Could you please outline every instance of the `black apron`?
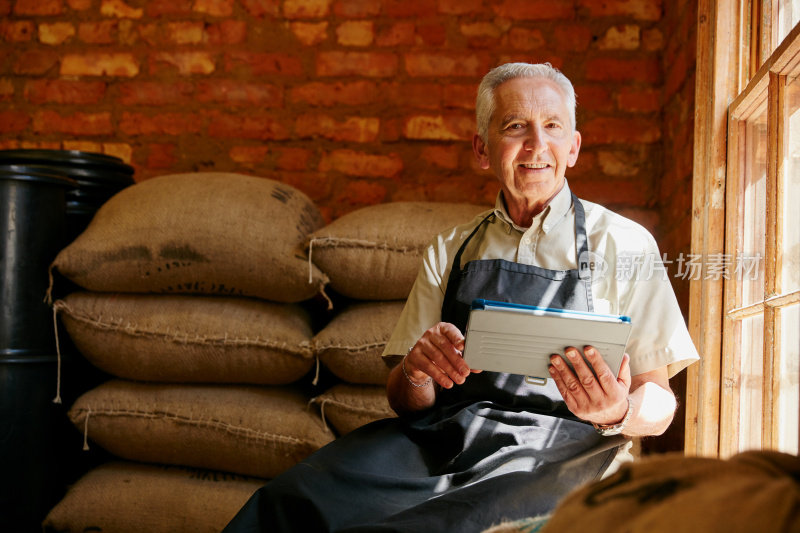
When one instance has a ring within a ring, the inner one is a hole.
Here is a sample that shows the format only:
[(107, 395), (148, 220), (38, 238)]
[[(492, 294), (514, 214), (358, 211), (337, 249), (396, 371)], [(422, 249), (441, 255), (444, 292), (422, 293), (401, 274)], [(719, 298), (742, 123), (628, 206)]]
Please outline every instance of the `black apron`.
[[(624, 437), (600, 437), (590, 424), (580, 421), (569, 411), (551, 379), (544, 386), (527, 382), (524, 376), (483, 371), (469, 376), (463, 385), (440, 391), (435, 407), (412, 416), (376, 421), (344, 435), (268, 483), (256, 492), (224, 532), (290, 531), (307, 532), (427, 531), (480, 532), (504, 520), (513, 520), (549, 513), (571, 489), (601, 476), (612, 462)], [(442, 308), (442, 320), (465, 330), (471, 301), (477, 298), (592, 312), (591, 278), (588, 269), (557, 271), (496, 259), (469, 261), (462, 269), (461, 256), (472, 240), (495, 217), (493, 213), (478, 225), (461, 246), (454, 258)], [(577, 257), (588, 250), (584, 209), (573, 193)]]

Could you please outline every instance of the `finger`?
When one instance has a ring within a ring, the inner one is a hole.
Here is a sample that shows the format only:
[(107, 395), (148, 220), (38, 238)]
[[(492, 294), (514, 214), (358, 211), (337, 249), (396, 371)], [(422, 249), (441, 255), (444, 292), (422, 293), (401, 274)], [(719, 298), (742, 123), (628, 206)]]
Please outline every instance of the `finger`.
[(428, 364), (425, 369), (430, 370), (429, 374), (441, 385), (447, 388), (453, 387), (451, 381), (461, 385), (469, 374), (469, 368), (463, 360), (461, 354), (452, 343), (449, 338), (441, 333), (441, 325), (437, 325), (426, 332), (417, 344), (421, 351), (422, 355), (435, 365), (432, 369)]
[[(579, 351), (573, 347), (568, 347), (565, 351), (565, 355), (572, 365), (575, 375), (581, 386), (588, 396), (595, 397), (603, 395), (604, 391), (591, 369)], [(567, 383), (569, 386), (569, 379)]]
[(450, 323), (443, 322), (436, 325), (439, 331), (453, 346), (458, 352), (463, 352), (465, 339), (460, 330), (454, 325)]
[[(448, 389), (453, 387), (454, 383), (434, 362), (425, 352), (423, 339), (421, 339), (408, 354), (405, 360), (406, 367), (405, 368), (409, 378), (416, 383), (421, 383), (429, 376), (441, 386)], [(424, 373), (427, 377), (418, 379), (416, 371)]]
[(584, 351), (586, 358), (593, 369), (597, 377), (597, 382), (599, 386), (605, 393), (610, 394), (616, 391), (619, 385), (616, 377), (598, 350), (592, 346), (585, 346)]
[(630, 361), (630, 356), (626, 353), (625, 353), (621, 364), (619, 374), (617, 380), (620, 383), (627, 389), (625, 390), (630, 390), (632, 378), (631, 376)]
[(565, 400), (569, 396), (574, 400), (575, 405), (588, 403), (589, 398), (586, 391), (575, 373), (559, 355), (553, 355), (551, 358), (550, 373)]

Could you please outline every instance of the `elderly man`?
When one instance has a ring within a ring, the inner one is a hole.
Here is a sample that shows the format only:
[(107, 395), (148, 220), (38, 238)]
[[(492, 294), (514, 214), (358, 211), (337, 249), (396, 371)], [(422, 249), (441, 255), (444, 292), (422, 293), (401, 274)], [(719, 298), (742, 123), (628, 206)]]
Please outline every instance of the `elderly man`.
[[(500, 521), (548, 513), (570, 489), (602, 476), (627, 453), (628, 436), (661, 434), (671, 422), (676, 404), (667, 379), (698, 358), (668, 281), (663, 275), (595, 276), (580, 258), (593, 254), (613, 273), (621, 257), (660, 258), (654, 239), (640, 226), (599, 206), (576, 198), (567, 185), (564, 173), (577, 162), (582, 139), (575, 127), (575, 97), (570, 80), (549, 65), (507, 64), (490, 71), (479, 87), (474, 152), (481, 167), (493, 171), (502, 185), (494, 209), (437, 237), (427, 251), (416, 282), (383, 357), (396, 362), (387, 385), (388, 399), (400, 418), (375, 422), (337, 440), (259, 490), (229, 526), (228, 531), (480, 531)], [(566, 349), (572, 369), (556, 354), (551, 360), (550, 378), (544, 385), (529, 382), (524, 376), (471, 369), (462, 356), (468, 311), (474, 298), (593, 312), (624, 314), (632, 318), (633, 327), (626, 354), (617, 375), (593, 346)], [(581, 349), (595, 372), (588, 367), (577, 348)]]

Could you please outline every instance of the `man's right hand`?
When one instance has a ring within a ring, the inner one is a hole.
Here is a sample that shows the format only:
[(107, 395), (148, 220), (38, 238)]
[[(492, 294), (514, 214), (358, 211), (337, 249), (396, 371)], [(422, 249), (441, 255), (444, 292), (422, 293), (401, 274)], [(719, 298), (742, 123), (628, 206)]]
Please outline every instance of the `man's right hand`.
[(422, 383), (430, 377), (442, 387), (447, 389), (451, 388), (456, 384), (462, 385), (471, 372), (480, 372), (480, 370), (471, 370), (463, 358), (462, 353), (464, 346), (464, 337), (456, 326), (450, 323), (440, 322), (426, 331), (407, 355), (405, 361), (405, 369), (409, 379), (416, 383)]

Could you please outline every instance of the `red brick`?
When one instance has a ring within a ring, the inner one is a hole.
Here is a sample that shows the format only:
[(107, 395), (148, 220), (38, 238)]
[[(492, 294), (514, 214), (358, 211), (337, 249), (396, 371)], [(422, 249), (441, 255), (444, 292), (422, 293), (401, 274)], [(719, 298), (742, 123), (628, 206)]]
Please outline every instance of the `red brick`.
[[(149, 0), (146, 4), (146, 8), (147, 18), (158, 18), (167, 15), (186, 15), (191, 13), (192, 11), (193, 0)], [(242, 0), (244, 4), (248, 0)]]
[(27, 128), (31, 121), (31, 117), (26, 112), (9, 110), (0, 110), (0, 133), (4, 134), (11, 133), (18, 133), (22, 132)]
[(283, 147), (276, 150), (277, 154), (276, 163), (276, 168), (280, 170), (297, 171), (305, 170), (309, 168), (309, 163), (312, 159), (314, 155), (314, 151), (305, 148), (287, 147)]
[(661, 140), (661, 124), (656, 120), (641, 118), (609, 117), (599, 117), (588, 121), (579, 128), (582, 134), (582, 143), (586, 146), (592, 145), (630, 143), (652, 143)]
[(289, 100), (293, 103), (306, 103), (313, 106), (329, 107), (340, 105), (352, 106), (369, 104), (375, 102), (380, 96), (375, 83), (370, 81), (355, 81), (353, 82), (341, 82), (333, 83), (313, 82), (290, 89)]
[(380, 84), (379, 91), (383, 100), (395, 107), (403, 108), (434, 109), (439, 110), (442, 102), (442, 89), (441, 85), (433, 83), (401, 83), (396, 82)]
[(695, 69), (696, 55), (694, 46), (687, 45), (682, 52), (678, 54), (675, 61), (669, 64), (666, 70), (666, 78), (663, 89), (664, 95), (667, 99), (671, 98), (683, 85), (687, 78), (691, 76)]
[(537, 29), (531, 29), (514, 27), (509, 33), (509, 43), (512, 48), (519, 50), (531, 50), (541, 48), (545, 45), (545, 40), (541, 31)]
[(61, 64), (60, 73), (65, 76), (103, 76), (126, 77), (135, 77), (139, 72), (139, 63), (131, 53), (109, 53), (95, 52), (83, 54), (68, 54), (63, 57)]
[(33, 121), (33, 130), (38, 133), (58, 133), (74, 135), (110, 135), (114, 133), (114, 127), (111, 121), (111, 116), (109, 112), (91, 113), (76, 112), (66, 116), (51, 110), (40, 110), (35, 113)]
[(621, 25), (613, 26), (606, 31), (602, 38), (597, 41), (597, 48), (601, 50), (635, 50), (639, 48), (641, 41), (641, 29), (638, 25), (630, 24), (623, 24)]
[(595, 81), (608, 81), (625, 82), (634, 81), (652, 84), (656, 84), (660, 81), (661, 73), (660, 64), (657, 59), (642, 58), (632, 59), (602, 58), (587, 60), (586, 73), (587, 79)]
[(197, 114), (189, 113), (163, 113), (151, 115), (141, 113), (123, 112), (119, 124), (119, 128), (124, 134), (133, 136), (144, 135), (179, 135), (185, 133), (200, 133), (202, 129), (202, 119)]
[(46, 73), (54, 67), (58, 63), (59, 55), (56, 51), (48, 50), (40, 50), (36, 51), (29, 51), (21, 53), (18, 57), (14, 67), (14, 73), (26, 75), (41, 75)]
[(83, 22), (79, 24), (78, 31), (78, 36), (81, 41), (91, 44), (112, 44), (116, 42), (119, 23), (117, 20), (105, 20), (97, 22)]
[(421, 159), (426, 162), (437, 167), (456, 170), (459, 165), (459, 158), (461, 151), (458, 147), (449, 145), (445, 146), (439, 145), (432, 145), (423, 148), (421, 154)]
[(0, 78), (0, 101), (8, 101), (13, 99), (15, 92), (14, 84), (11, 79), (5, 78)]
[[(341, 210), (343, 206), (349, 206), (353, 208), (363, 207), (378, 204), (383, 202), (387, 195), (387, 191), (384, 185), (372, 182), (358, 181), (347, 181), (339, 194), (334, 200), (334, 205), (337, 205)], [(343, 210), (336, 213), (336, 216), (341, 216), (347, 212)]]
[(336, 16), (343, 18), (366, 18), (373, 17), (379, 14), (381, 9), (381, 3), (374, 0), (339, 0), (334, 3), (333, 10)]
[(267, 146), (260, 145), (256, 146), (234, 146), (229, 149), (229, 156), (234, 162), (245, 164), (258, 164), (264, 162), (269, 151)]
[(64, 150), (72, 150), (97, 153), (102, 153), (102, 144), (98, 142), (77, 140), (71, 140), (67, 141), (63, 141), (60, 148)]
[(221, 17), (227, 17), (233, 15), (233, 8), (234, 0), (195, 0), (193, 8), (194, 12), (204, 13), (212, 16)]
[(415, 44), (416, 36), (416, 28), (414, 22), (405, 21), (395, 22), (388, 26), (383, 27), (379, 27), (376, 37), (376, 45), (381, 47), (396, 46), (409, 46)]
[(440, 115), (434, 116), (419, 115), (407, 118), (404, 128), (404, 136), (409, 139), (430, 140), (458, 140), (471, 141), (475, 132), (475, 118), (470, 115)]
[(265, 107), (283, 107), (283, 89), (279, 86), (256, 83), (247, 83), (231, 80), (208, 80), (197, 83), (197, 101), (204, 102), (222, 103), (230, 105), (239, 105)]
[(120, 18), (141, 19), (144, 13), (143, 9), (133, 7), (127, 4), (122, 0), (102, 0), (100, 10), (101, 14), (104, 16)]
[(209, 44), (240, 44), (246, 42), (247, 32), (247, 24), (245, 21), (231, 20), (224, 20), (219, 23), (210, 25), (206, 29)]
[(444, 25), (435, 23), (422, 23), (417, 25), (416, 30), (417, 35), (424, 45), (431, 46), (440, 46), (445, 44), (447, 39), (447, 31)]
[(651, 28), (643, 31), (641, 38), (643, 50), (650, 52), (662, 50), (664, 46), (664, 37), (662, 32), (657, 28)]
[(211, 137), (268, 140), (286, 140), (289, 136), (288, 128), (275, 117), (261, 113), (252, 113), (245, 115), (234, 115), (213, 111), (209, 115), (208, 133)]
[(328, 27), (329, 23), (327, 22), (293, 22), (289, 23), (289, 27), (292, 32), (299, 41), (306, 46), (314, 46), (328, 39)]
[(251, 16), (259, 18), (266, 16), (275, 17), (279, 15), (280, 11), (280, 4), (279, 0), (239, 0), (243, 6)]
[(661, 19), (662, 15), (662, 4), (661, 0), (579, 0), (579, 8), (586, 11), (590, 17), (620, 16), (631, 17), (640, 20), (656, 21)]
[(451, 76), (470, 77), (480, 77), (489, 70), (489, 62), (486, 56), (474, 54), (443, 53), (439, 54), (431, 53), (410, 53), (404, 55), (406, 71), (410, 75), (416, 77), (434, 77), (438, 78)]
[(38, 29), (39, 41), (44, 44), (51, 45), (60, 45), (70, 40), (76, 33), (75, 26), (68, 22), (57, 22), (50, 24), (49, 23), (39, 24)]
[(346, 117), (343, 121), (338, 121), (332, 116), (313, 114), (305, 114), (298, 117), (295, 124), (295, 133), (302, 138), (313, 138), (320, 137), (336, 141), (355, 142), (363, 143), (373, 141), (377, 139), (380, 123), (379, 118), (357, 117)]
[(378, 77), (387, 77), (396, 75), (398, 66), (398, 58), (394, 54), (370, 52), (352, 52), (330, 51), (318, 53), (316, 61), (316, 72), (318, 76), (355, 76)]
[(449, 84), (444, 87), (443, 94), (443, 102), (445, 107), (452, 108), (458, 108), (471, 110), (475, 110), (478, 83), (466, 85), (462, 84)]
[(11, 12), (11, 0), (0, 0), (0, 16), (6, 16), (10, 14)]
[(63, 5), (62, 0), (16, 0), (14, 5), (13, 12), (17, 15), (31, 15), (35, 16), (60, 15), (63, 10)]
[(540, 51), (531, 52), (523, 54), (523, 53), (502, 54), (498, 56), (496, 61), (491, 66), (495, 66), (511, 62), (522, 62), (539, 63), (548, 62), (554, 67), (563, 71), (564, 65), (564, 57), (551, 54), (549, 47), (546, 47)]
[(6, 42), (26, 42), (31, 41), (35, 32), (35, 27), (32, 21), (13, 21), (5, 20), (0, 23), (0, 34)]
[(649, 190), (640, 183), (634, 180), (615, 181), (591, 179), (581, 180), (572, 179), (569, 183), (571, 189), (578, 197), (610, 207), (619, 206), (625, 206), (626, 208), (647, 206), (651, 197)]
[(319, 170), (323, 172), (334, 171), (353, 176), (387, 178), (397, 177), (403, 170), (403, 161), (397, 154), (383, 155), (378, 155), (343, 149), (330, 152), (324, 154), (319, 165)]
[(114, 156), (119, 158), (129, 165), (132, 161), (133, 151), (131, 145), (124, 143), (103, 143), (103, 148), (102, 153)]
[(620, 90), (617, 96), (618, 105), (621, 110), (633, 112), (658, 112), (661, 108), (661, 90), (653, 88), (639, 88), (624, 86)]
[(503, 0), (496, 3), (491, 7), (498, 16), (508, 18), (514, 20), (557, 20), (574, 19), (576, 14), (573, 0), (528, 0), (521, 2), (518, 0)]
[(100, 102), (104, 97), (106, 89), (106, 83), (99, 81), (82, 81), (58, 79), (44, 79), (27, 81), (24, 91), (25, 99), (33, 104), (43, 104), (47, 103), (88, 105)]
[(431, 0), (383, 0), (383, 5), (384, 13), (391, 18), (409, 17), (426, 18), (436, 15), (437, 7), (436, 2)]
[(597, 160), (599, 169), (606, 175), (618, 177), (627, 177), (636, 176), (641, 171), (643, 164), (642, 158), (643, 150), (635, 150), (613, 151), (604, 150), (597, 153)]
[(329, 13), (332, 0), (284, 0), (283, 7), (283, 13), (286, 19), (298, 19), (325, 18)]
[(554, 29), (554, 47), (561, 51), (565, 51), (584, 52), (588, 50), (593, 39), (591, 29), (583, 25), (573, 24), (566, 25), (562, 24)]
[(586, 86), (576, 85), (575, 89), (578, 107), (579, 111), (587, 110), (595, 112), (607, 112), (615, 110), (615, 102), (608, 87), (594, 85)]
[(480, 14), (484, 12), (483, 4), (482, 0), (438, 0), (438, 11), (443, 14), (455, 15)]
[(337, 40), (338, 44), (345, 46), (369, 46), (375, 38), (374, 22), (370, 21), (365, 21), (359, 20), (357, 21), (347, 21), (339, 25), (336, 30)]
[(65, 0), (70, 9), (77, 11), (83, 11), (87, 10), (91, 8), (92, 0)]
[(176, 148), (174, 144), (159, 143), (149, 144), (146, 166), (151, 169), (169, 169), (177, 162), (177, 158), (175, 154)]
[(201, 21), (179, 21), (168, 23), (165, 28), (167, 42), (177, 44), (198, 44), (207, 40), (207, 36), (205, 30), (205, 23)]
[(192, 97), (194, 89), (192, 85), (186, 82), (169, 82), (165, 83), (159, 82), (132, 81), (118, 85), (119, 97), (119, 103), (126, 106), (137, 105), (160, 106), (177, 104), (183, 102)]
[(283, 53), (232, 52), (226, 55), (225, 62), (225, 68), (226, 72), (232, 72), (244, 68), (246, 72), (254, 76), (275, 74), (279, 75), (298, 76), (304, 73), (303, 65), (299, 57)]
[(185, 52), (156, 52), (150, 56), (150, 73), (157, 73), (166, 65), (172, 69), (177, 70), (178, 74), (185, 76), (197, 74), (205, 75), (210, 74), (216, 69), (214, 56), (209, 52), (203, 51), (187, 51)]

